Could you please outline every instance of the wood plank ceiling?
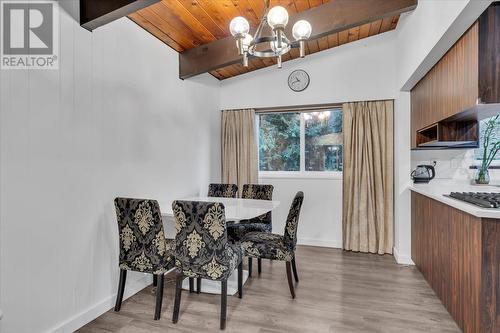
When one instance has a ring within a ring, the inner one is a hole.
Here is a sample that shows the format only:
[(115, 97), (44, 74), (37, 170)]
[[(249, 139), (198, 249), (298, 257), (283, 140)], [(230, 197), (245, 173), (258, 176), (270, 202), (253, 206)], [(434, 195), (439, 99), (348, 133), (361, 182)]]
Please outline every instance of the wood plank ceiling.
[[(230, 36), (229, 23), (235, 16), (243, 16), (249, 20), (251, 29), (257, 27), (264, 8), (264, 0), (163, 0), (155, 4), (131, 14), (127, 17), (177, 51), (182, 52), (207, 43)], [(307, 42), (306, 54), (311, 54), (334, 47), (395, 29), (400, 15), (396, 15)], [(275, 59), (263, 58), (251, 58), (247, 69), (240, 64), (235, 64), (209, 72), (214, 76), (221, 80), (276, 64)], [(271, 6), (280, 5), (286, 8), (290, 15), (324, 4), (330, 0), (271, 0)], [(283, 61), (299, 58), (298, 49), (293, 49), (283, 57)], [(314, 22), (311, 23), (314, 30)]]

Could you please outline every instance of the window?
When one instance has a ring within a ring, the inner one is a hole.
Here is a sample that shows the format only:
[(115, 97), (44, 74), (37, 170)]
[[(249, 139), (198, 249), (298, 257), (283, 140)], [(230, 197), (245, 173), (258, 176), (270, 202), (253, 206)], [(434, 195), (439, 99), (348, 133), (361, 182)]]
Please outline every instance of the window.
[(260, 115), (259, 124), (259, 170), (264, 171), (300, 171), (300, 113), (276, 113), (274, 114), (266, 114)]
[[(480, 121), (479, 125), (480, 127), (480, 146), (479, 148), (475, 150), (475, 159), (481, 161), (483, 158), (484, 154), (483, 141), (483, 137), (485, 133), (486, 127), (486, 123), (493, 118), (488, 118)], [(500, 126), (498, 126), (498, 121), (496, 127), (493, 131), (492, 141), (495, 142), (499, 140), (500, 140)], [(496, 155), (493, 162), (496, 165), (500, 164), (500, 155), (498, 154)], [(492, 144), (490, 144), (491, 148)], [(489, 153), (488, 151), (487, 154)]]
[(342, 109), (330, 109), (328, 110), (293, 112), (263, 113), (258, 115), (259, 139), (259, 171), (323, 172), (342, 171), (342, 140)]

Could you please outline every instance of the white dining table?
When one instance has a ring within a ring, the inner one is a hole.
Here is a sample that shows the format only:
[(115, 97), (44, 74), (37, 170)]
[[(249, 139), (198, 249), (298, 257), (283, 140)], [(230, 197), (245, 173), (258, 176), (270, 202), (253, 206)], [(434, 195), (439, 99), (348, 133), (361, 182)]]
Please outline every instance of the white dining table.
[[(214, 202), (222, 203), (225, 208), (225, 213), (226, 221), (237, 221), (250, 219), (264, 214), (274, 209), (279, 206), (280, 202), (278, 201), (235, 198), (207, 197), (188, 197), (190, 198), (177, 199), (183, 201), (191, 201)], [(162, 216), (169, 217), (173, 217), (172, 202), (160, 203), (160, 207)]]
[[(188, 201), (217, 202), (224, 204), (226, 221), (233, 221), (237, 223), (242, 220), (245, 220), (260, 216), (275, 209), (280, 205), (280, 201), (270, 200), (262, 200), (235, 198), (207, 197), (190, 197), (175, 200)], [(159, 202), (161, 213), (163, 218), (163, 222), (166, 230), (171, 229), (171, 223), (173, 223), (173, 215), (172, 205), (173, 201), (168, 202)], [(201, 292), (215, 294), (220, 294), (221, 290), (221, 284), (217, 281), (202, 279), (202, 285)], [(228, 279), (227, 288), (227, 294), (232, 295), (237, 294), (237, 270), (235, 270)], [(189, 280), (185, 279), (182, 286), (185, 290), (189, 290)], [(248, 270), (243, 270), (243, 285), (248, 278)]]

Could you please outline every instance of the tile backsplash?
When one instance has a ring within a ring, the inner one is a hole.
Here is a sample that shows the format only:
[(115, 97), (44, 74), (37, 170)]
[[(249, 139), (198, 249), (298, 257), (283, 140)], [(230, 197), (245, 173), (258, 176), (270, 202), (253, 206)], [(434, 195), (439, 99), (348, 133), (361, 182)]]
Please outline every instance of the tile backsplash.
[[(411, 167), (413, 171), (418, 164), (433, 164), (433, 161), (436, 161), (436, 179), (442, 179), (473, 180), (476, 170), (468, 168), (472, 165), (478, 164), (478, 161), (474, 161), (474, 149), (455, 150), (449, 149), (447, 150), (416, 150), (411, 152)], [(490, 169), (490, 175), (492, 183), (500, 183), (500, 170), (496, 169)]]

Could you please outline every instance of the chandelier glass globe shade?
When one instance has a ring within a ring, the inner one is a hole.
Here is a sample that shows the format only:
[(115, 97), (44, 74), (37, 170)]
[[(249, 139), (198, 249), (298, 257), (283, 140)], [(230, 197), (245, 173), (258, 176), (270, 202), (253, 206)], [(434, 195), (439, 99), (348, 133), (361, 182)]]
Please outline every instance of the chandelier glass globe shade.
[(280, 6), (275, 6), (269, 10), (267, 17), (267, 19), (269, 26), (273, 29), (280, 28), (284, 28), (288, 22), (289, 17), (288, 13), (284, 7)]

